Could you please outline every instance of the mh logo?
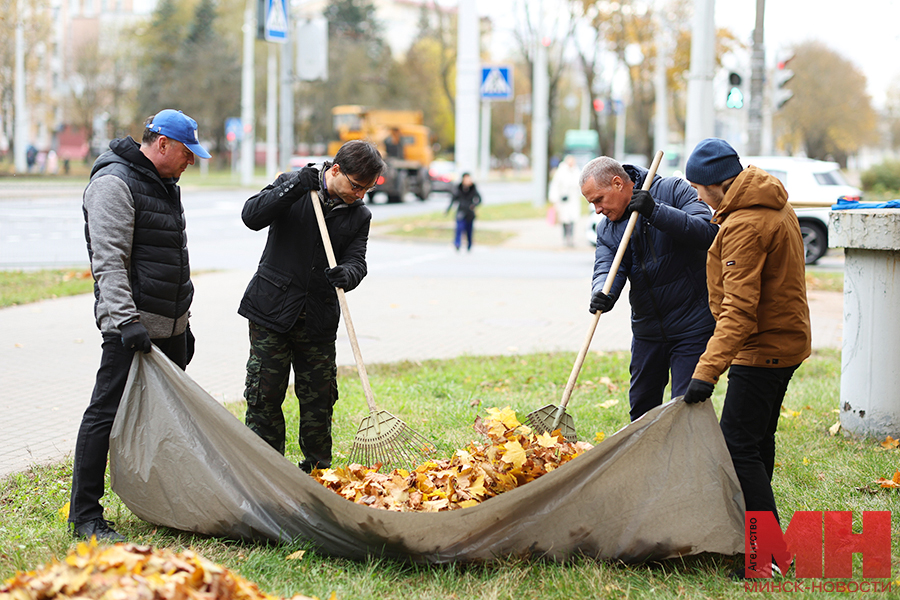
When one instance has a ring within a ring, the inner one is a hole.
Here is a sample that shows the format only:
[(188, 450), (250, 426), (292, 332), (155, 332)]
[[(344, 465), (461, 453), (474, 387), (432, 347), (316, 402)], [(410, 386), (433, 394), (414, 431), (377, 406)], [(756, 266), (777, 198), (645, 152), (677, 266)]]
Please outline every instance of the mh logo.
[(863, 511), (863, 532), (856, 534), (852, 532), (852, 511), (801, 511), (795, 512), (784, 534), (773, 514), (768, 511), (747, 511), (745, 517), (745, 568), (748, 577), (759, 578), (771, 577), (771, 561), (775, 561), (785, 572), (794, 558), (796, 578), (852, 578), (852, 553), (862, 553), (864, 578), (891, 578), (891, 511)]

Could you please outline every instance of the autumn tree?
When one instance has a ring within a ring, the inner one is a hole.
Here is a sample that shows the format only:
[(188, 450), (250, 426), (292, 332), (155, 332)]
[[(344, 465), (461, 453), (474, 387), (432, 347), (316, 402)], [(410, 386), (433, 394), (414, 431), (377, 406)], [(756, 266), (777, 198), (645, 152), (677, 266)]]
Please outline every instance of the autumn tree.
[[(46, 104), (49, 99), (41, 90), (47, 88), (34, 84), (38, 79), (50, 71), (49, 67), (50, 53), (44, 41), (49, 38), (50, 26), (50, 9), (48, 0), (30, 0), (26, 3), (21, 0), (17, 2), (0, 2), (0, 116), (4, 129), (3, 133), (12, 142), (15, 136), (14, 126), (15, 122), (14, 104), (16, 27), (21, 17), (23, 29), (26, 89), (26, 101), (32, 112), (32, 118), (36, 120), (51, 119), (54, 107)], [(45, 114), (40, 115), (34, 114), (35, 108), (43, 105), (48, 109)], [(23, 10), (27, 3), (29, 10)]]
[(858, 151), (864, 145), (876, 137), (876, 116), (866, 89), (866, 78), (854, 64), (820, 41), (808, 41), (794, 47), (789, 67), (795, 73), (785, 86), (793, 92), (793, 96), (776, 115), (775, 123), (778, 145), (789, 153), (803, 151), (811, 158), (837, 161), (842, 167), (846, 166), (848, 156)]

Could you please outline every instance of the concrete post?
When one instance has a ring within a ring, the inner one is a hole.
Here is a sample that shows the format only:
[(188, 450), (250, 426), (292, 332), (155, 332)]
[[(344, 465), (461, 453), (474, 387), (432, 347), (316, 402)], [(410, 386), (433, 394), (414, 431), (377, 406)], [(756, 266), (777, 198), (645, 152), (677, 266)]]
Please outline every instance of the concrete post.
[(841, 427), (853, 434), (884, 439), (887, 435), (900, 438), (900, 347), (900, 321), (894, 314), (900, 303), (900, 211), (853, 209), (832, 212), (829, 227), (829, 244), (833, 247), (843, 247), (845, 255), (843, 340), (842, 349), (840, 414)]

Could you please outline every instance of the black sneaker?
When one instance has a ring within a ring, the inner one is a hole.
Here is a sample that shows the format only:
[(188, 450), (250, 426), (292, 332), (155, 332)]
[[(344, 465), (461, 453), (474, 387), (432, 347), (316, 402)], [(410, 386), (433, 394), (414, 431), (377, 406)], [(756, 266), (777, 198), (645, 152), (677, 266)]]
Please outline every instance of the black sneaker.
[(113, 523), (104, 519), (102, 517), (73, 526), (73, 534), (75, 538), (81, 538), (89, 540), (93, 537), (99, 542), (106, 542), (113, 543), (122, 542), (127, 539), (112, 528)]

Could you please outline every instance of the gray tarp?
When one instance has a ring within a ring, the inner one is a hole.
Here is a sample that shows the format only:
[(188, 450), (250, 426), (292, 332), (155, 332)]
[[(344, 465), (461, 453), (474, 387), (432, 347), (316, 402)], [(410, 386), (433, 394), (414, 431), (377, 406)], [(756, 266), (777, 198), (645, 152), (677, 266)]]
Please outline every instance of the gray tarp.
[(651, 411), (578, 458), (528, 484), (471, 508), (437, 513), (398, 513), (357, 505), (323, 487), (255, 435), (154, 347), (150, 354), (136, 353), (111, 436), (110, 468), (113, 488), (132, 512), (145, 521), (167, 527), (219, 537), (270, 540), (310, 539), (326, 553), (357, 559), (370, 555), (397, 557), (417, 562), (471, 561), (511, 555), (543, 555), (560, 561), (577, 554), (627, 561), (655, 560), (705, 552), (733, 554), (743, 551), (743, 497), (710, 401), (690, 407), (678, 399)]

